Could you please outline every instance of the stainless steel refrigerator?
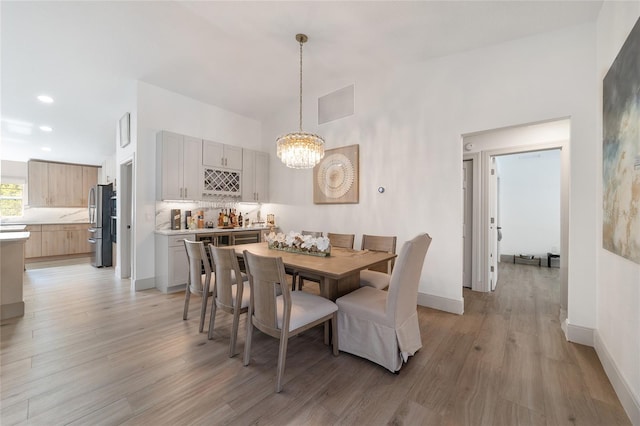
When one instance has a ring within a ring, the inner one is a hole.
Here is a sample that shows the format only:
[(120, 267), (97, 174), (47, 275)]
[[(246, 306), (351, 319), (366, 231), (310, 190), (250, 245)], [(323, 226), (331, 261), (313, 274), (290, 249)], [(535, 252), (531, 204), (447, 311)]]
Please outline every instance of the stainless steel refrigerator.
[(113, 189), (112, 184), (103, 185), (99, 184), (90, 189), (88, 197), (88, 209), (90, 226), (89, 231), (90, 236), (88, 240), (91, 245), (92, 251), (91, 262), (94, 267), (105, 267), (112, 266), (111, 213), (111, 198), (113, 194)]

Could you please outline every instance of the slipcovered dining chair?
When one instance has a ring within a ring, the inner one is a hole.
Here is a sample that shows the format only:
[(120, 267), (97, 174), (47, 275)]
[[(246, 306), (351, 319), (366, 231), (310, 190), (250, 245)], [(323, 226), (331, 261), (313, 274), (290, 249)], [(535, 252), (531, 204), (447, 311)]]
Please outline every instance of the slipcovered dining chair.
[(362, 287), (336, 300), (339, 309), (338, 316), (339, 350), (365, 358), (378, 364), (393, 372), (399, 371), (405, 361), (422, 347), (417, 311), (417, 297), (419, 281), (425, 257), (432, 238), (426, 233), (417, 236), (413, 239), (404, 243), (392, 274), (388, 292), (370, 287)]
[(212, 273), (210, 262), (206, 254), (203, 242), (190, 241), (186, 239), (184, 241), (189, 267), (187, 286), (185, 290), (185, 299), (183, 315), (183, 320), (187, 320), (189, 304), (191, 294), (196, 294), (202, 297), (200, 315), (199, 332), (203, 331), (207, 307), (207, 299), (211, 292), (211, 280), (216, 278)]
[[(391, 260), (374, 265), (367, 269), (360, 272), (360, 287), (367, 286), (383, 290), (388, 287), (393, 269), (395, 258)], [(379, 251), (396, 254), (396, 236), (378, 236), (365, 234), (362, 238), (362, 250)]]
[(251, 294), (247, 320), (247, 328), (244, 359), (245, 367), (250, 362), (253, 327), (270, 336), (280, 339), (275, 389), (279, 393), (282, 389), (282, 381), (287, 353), (288, 339), (319, 324), (325, 323), (325, 343), (328, 343), (327, 335), (328, 325), (330, 321), (333, 333), (333, 355), (338, 356), (337, 307), (335, 303), (322, 297), (302, 292), (291, 292), (286, 281), (284, 265), (281, 257), (268, 257), (256, 255), (244, 250), (244, 256), (246, 269), (251, 289)]
[[(331, 247), (335, 247), (353, 249), (355, 238), (355, 234), (346, 234), (328, 233), (327, 236), (330, 242)], [(294, 278), (294, 282), (291, 288), (295, 289), (295, 282), (297, 277), (298, 286), (298, 290), (302, 290), (304, 284), (304, 280), (307, 280), (315, 282), (319, 284), (320, 282), (320, 277), (311, 274), (305, 273), (298, 273)]]
[[(229, 357), (233, 357), (236, 353), (236, 346), (240, 314), (247, 312), (250, 300), (250, 287), (247, 281), (248, 277), (240, 271), (238, 257), (234, 249), (217, 247), (209, 243), (209, 248), (215, 269), (215, 278), (212, 290), (212, 297), (210, 321), (208, 335), (209, 340), (213, 339), (213, 335), (216, 313), (218, 308), (233, 315), (232, 329), (229, 350)], [(235, 277), (243, 277), (239, 281)]]

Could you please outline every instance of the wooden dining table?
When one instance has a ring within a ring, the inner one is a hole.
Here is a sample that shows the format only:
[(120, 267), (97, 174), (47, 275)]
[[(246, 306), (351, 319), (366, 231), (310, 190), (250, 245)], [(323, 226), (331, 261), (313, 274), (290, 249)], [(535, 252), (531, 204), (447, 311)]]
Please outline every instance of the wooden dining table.
[(358, 289), (360, 285), (360, 271), (368, 268), (373, 265), (390, 260), (397, 256), (393, 253), (365, 250), (357, 250), (342, 248), (332, 248), (329, 256), (323, 257), (270, 249), (265, 242), (231, 246), (240, 257), (245, 250), (257, 255), (273, 257), (281, 257), (286, 268), (303, 273), (317, 276), (320, 281), (320, 295), (333, 301), (339, 297)]

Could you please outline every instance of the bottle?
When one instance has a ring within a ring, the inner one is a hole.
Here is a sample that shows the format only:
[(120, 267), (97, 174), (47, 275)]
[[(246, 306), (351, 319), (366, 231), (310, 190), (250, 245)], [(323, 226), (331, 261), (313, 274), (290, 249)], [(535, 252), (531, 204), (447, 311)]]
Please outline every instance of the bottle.
[(234, 211), (233, 209), (229, 209), (229, 226), (234, 226), (235, 216)]
[(223, 226), (225, 226), (225, 227), (229, 225), (229, 219), (226, 208), (224, 213), (223, 220)]
[(218, 227), (223, 227), (224, 219), (223, 211), (221, 208), (218, 218)]
[(249, 214), (247, 213), (245, 213), (244, 219), (245, 227), (250, 227), (250, 221)]
[(243, 218), (242, 213), (240, 213), (238, 219), (238, 227), (243, 227)]

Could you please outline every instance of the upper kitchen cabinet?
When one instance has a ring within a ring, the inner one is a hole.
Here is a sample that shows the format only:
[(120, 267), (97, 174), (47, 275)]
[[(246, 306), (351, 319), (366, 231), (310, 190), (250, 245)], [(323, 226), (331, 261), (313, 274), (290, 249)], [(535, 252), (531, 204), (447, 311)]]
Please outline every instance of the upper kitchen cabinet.
[(31, 160), (28, 164), (28, 199), (30, 207), (86, 207), (89, 188), (97, 184), (98, 167), (72, 164), (39, 161)]
[(166, 131), (162, 131), (157, 134), (157, 198), (163, 200), (199, 200), (201, 195), (200, 173), (201, 169), (202, 141), (203, 140)]
[(242, 201), (247, 202), (268, 202), (269, 197), (268, 193), (269, 183), (269, 154), (264, 152), (243, 149), (243, 163), (242, 170), (243, 176), (242, 197)]
[(202, 150), (202, 163), (204, 166), (226, 168), (224, 169), (241, 170), (243, 166), (243, 149), (239, 147), (227, 145), (216, 142), (204, 140)]

